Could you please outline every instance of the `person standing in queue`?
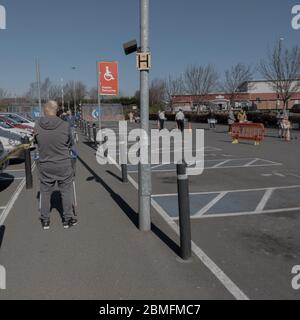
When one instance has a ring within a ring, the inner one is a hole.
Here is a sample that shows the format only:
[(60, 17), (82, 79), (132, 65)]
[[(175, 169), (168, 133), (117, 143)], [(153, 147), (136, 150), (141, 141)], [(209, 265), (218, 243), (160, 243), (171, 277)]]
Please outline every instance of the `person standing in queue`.
[(182, 109), (179, 109), (179, 110), (176, 115), (175, 120), (176, 120), (178, 129), (182, 132), (184, 132), (184, 126), (185, 116)]
[(232, 131), (232, 127), (236, 120), (234, 112), (232, 108), (229, 109), (228, 118), (228, 123), (229, 127), (228, 132), (231, 133)]
[(165, 116), (165, 112), (160, 110), (158, 113), (159, 125), (159, 130), (164, 130), (164, 126), (166, 118)]
[(74, 173), (70, 153), (70, 149), (73, 144), (71, 129), (69, 123), (64, 121), (57, 116), (58, 104), (54, 101), (50, 101), (44, 105), (44, 117), (40, 118), (35, 127), (35, 140), (38, 146), (39, 158), (38, 164), (40, 184), (40, 194), (41, 214), (40, 219), (44, 230), (50, 229), (50, 220), (51, 198), (52, 192), (55, 185), (57, 183), (61, 193), (63, 209), (63, 227), (66, 229), (76, 225), (78, 221), (75, 219), (73, 209), (73, 185)]

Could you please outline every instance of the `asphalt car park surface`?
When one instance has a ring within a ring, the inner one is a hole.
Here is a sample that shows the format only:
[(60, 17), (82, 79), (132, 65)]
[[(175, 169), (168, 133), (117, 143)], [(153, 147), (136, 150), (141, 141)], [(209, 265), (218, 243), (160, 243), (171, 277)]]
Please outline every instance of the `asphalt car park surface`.
[(10, 161), (8, 167), (4, 170), (2, 174), (0, 174), (0, 222), (1, 222), (6, 210), (8, 210), (10, 206), (13, 202), (13, 198), (21, 184), (24, 183), (25, 179), (24, 160), (15, 159)]
[[(193, 129), (205, 129), (205, 144), (204, 153), (205, 161), (203, 174), (198, 176), (190, 176), (190, 198), (192, 233), (192, 239), (197, 247), (204, 251), (250, 299), (300, 299), (300, 293), (292, 288), (292, 267), (300, 264), (300, 202), (299, 198), (300, 184), (300, 168), (299, 164), (300, 152), (299, 132), (295, 131), (291, 143), (278, 139), (276, 130), (269, 129), (263, 142), (257, 147), (250, 141), (242, 141), (237, 145), (233, 144), (225, 126), (218, 126), (216, 130), (208, 130), (207, 125), (193, 123)], [(177, 181), (175, 165), (152, 165), (152, 202), (157, 210), (164, 216), (178, 224), (178, 210)], [(135, 182), (138, 182), (137, 166), (129, 165), (128, 172)], [(167, 123), (168, 129), (174, 129), (174, 123)], [(156, 123), (152, 122), (152, 128), (156, 128)]]
[[(219, 125), (216, 130), (208, 130), (206, 125), (194, 124), (193, 129), (205, 129), (204, 165), (205, 169), (202, 175), (189, 177), (190, 183), (190, 199), (193, 248), (194, 254), (201, 252), (203, 260), (212, 260), (205, 266), (216, 274), (221, 270), (243, 294), (251, 299), (300, 299), (300, 293), (292, 288), (292, 267), (300, 264), (300, 208), (299, 193), (300, 189), (299, 144), (299, 132), (293, 132), (295, 139), (288, 143), (277, 138), (275, 130), (268, 130), (266, 138), (260, 146), (254, 146), (253, 142), (242, 142), (237, 145), (233, 145), (225, 127)], [(152, 203), (155, 210), (170, 223), (178, 224), (178, 216), (177, 179), (174, 165), (156, 165), (152, 173)], [(16, 163), (9, 166), (0, 178), (1, 187), (0, 202), (0, 220), (19, 186), (24, 180), (23, 163)], [(131, 182), (136, 185), (138, 181), (136, 166), (128, 166)], [(105, 125), (119, 133), (117, 124)], [(175, 123), (167, 123), (168, 129), (174, 129)], [(152, 121), (152, 128), (156, 128), (156, 123)], [(130, 128), (137, 127), (133, 124)]]

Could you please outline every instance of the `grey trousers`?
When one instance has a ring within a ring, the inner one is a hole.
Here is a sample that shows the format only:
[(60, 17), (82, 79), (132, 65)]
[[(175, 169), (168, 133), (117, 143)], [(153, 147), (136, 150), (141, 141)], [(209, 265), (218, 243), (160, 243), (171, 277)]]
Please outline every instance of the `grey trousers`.
[(61, 193), (63, 209), (63, 217), (65, 221), (67, 221), (74, 217), (73, 208), (73, 184), (74, 174), (72, 166), (70, 160), (70, 163), (58, 164), (39, 164), (40, 191), (41, 201), (41, 220), (46, 221), (50, 220), (51, 201), (51, 197), (56, 181)]

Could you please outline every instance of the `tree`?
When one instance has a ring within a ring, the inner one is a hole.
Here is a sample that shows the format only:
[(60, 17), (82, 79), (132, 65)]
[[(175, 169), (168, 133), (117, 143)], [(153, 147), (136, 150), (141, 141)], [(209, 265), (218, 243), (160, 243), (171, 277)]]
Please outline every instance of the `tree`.
[(282, 41), (280, 40), (268, 54), (266, 59), (260, 62), (259, 69), (264, 78), (268, 81), (270, 85), (277, 93), (279, 98), (283, 101), (285, 110), (288, 108), (288, 103), (294, 93), (299, 91), (300, 87), (300, 50), (297, 46), (290, 49), (284, 49), (282, 46)]
[(166, 91), (165, 81), (157, 78), (153, 80), (152, 81), (149, 90), (149, 100), (150, 108), (151, 108), (153, 112), (157, 111), (160, 109), (164, 109), (165, 105), (165, 101)]
[(51, 87), (50, 87), (48, 92), (48, 96), (50, 100), (62, 100), (62, 86), (60, 85), (51, 85)]
[(187, 93), (196, 97), (196, 101), (198, 105), (204, 103), (204, 97), (215, 89), (217, 85), (218, 79), (218, 74), (216, 71), (214, 66), (212, 65), (203, 66), (191, 65), (186, 70), (184, 74), (184, 78), (185, 86)]
[(41, 83), (41, 98), (43, 101), (47, 101), (50, 100), (50, 90), (52, 85), (51, 81), (49, 77), (48, 77), (44, 80), (45, 81)]
[(90, 89), (88, 93), (89, 98), (93, 103), (97, 103), (98, 101), (98, 88), (96, 87), (94, 87)]
[[(65, 100), (69, 102), (74, 105), (74, 97), (76, 100), (76, 102), (77, 104), (84, 100), (87, 94), (87, 90), (85, 85), (81, 82), (79, 81), (74, 83), (74, 81), (70, 81), (64, 86)], [(75, 86), (75, 98), (74, 96), (74, 85)]]
[(251, 66), (248, 66), (241, 63), (238, 63), (229, 70), (228, 69), (225, 73), (225, 78), (224, 82), (222, 86), (223, 91), (229, 94), (230, 96), (230, 101), (231, 107), (234, 107), (234, 104), (237, 96), (240, 91), (241, 87), (241, 85), (250, 81), (253, 79), (253, 71)]
[(170, 75), (169, 76), (165, 81), (165, 92), (166, 96), (165, 98), (168, 105), (171, 105), (172, 99), (173, 96), (177, 95), (181, 95), (185, 93), (185, 89), (183, 77), (182, 76), (175, 78)]
[(0, 99), (3, 99), (8, 97), (9, 95), (7, 91), (5, 89), (1, 88), (0, 89)]
[(26, 97), (27, 98), (32, 101), (32, 102), (37, 100), (38, 94), (37, 84), (36, 82), (32, 82), (31, 84), (30, 82), (29, 89), (25, 95)]

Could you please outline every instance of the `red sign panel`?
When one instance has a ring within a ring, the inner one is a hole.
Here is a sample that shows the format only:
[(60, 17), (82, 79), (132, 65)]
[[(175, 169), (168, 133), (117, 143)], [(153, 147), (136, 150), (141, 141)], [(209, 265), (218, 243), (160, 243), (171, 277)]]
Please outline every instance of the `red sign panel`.
[(100, 87), (99, 89), (100, 95), (114, 96), (118, 96), (119, 92), (118, 75), (118, 63), (116, 62), (99, 62), (100, 82)]

